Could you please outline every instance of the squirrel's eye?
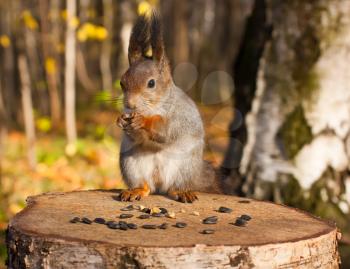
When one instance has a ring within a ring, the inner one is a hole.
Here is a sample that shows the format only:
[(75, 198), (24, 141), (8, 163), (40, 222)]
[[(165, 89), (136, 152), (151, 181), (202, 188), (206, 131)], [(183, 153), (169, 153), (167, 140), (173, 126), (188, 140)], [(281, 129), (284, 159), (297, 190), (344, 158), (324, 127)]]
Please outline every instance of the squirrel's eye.
[(156, 80), (152, 79), (150, 80), (149, 80), (147, 85), (149, 89), (150, 88), (153, 88), (155, 85), (155, 81)]

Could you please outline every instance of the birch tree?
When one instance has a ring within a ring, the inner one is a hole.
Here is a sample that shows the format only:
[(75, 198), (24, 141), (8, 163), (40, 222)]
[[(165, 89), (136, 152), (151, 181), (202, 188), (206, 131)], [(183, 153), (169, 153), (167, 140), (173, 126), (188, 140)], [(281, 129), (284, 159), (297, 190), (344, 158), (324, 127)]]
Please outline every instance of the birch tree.
[(271, 40), (267, 43), (259, 65), (257, 88), (250, 112), (246, 117), (247, 139), (240, 170), (246, 181), (243, 189), (246, 194), (261, 198), (272, 198), (276, 201), (292, 204), (298, 200), (304, 201), (303, 207), (324, 216), (335, 218), (334, 214), (347, 214), (350, 200), (350, 179), (349, 175), (350, 151), (350, 66), (350, 2), (325, 0), (309, 2), (272, 0), (268, 1), (267, 12), (273, 28)]
[(35, 170), (36, 162), (35, 139), (35, 130), (33, 110), (32, 100), (31, 93), (30, 79), (28, 65), (27, 60), (24, 54), (20, 54), (18, 57), (18, 65), (21, 84), (22, 105), (25, 130), (27, 141), (27, 147), (28, 161), (31, 168)]
[(67, 17), (65, 51), (65, 110), (66, 132), (68, 141), (68, 145), (75, 145), (77, 137), (76, 123), (75, 106), (76, 99), (75, 78), (76, 52), (76, 39), (75, 35), (76, 23), (76, 0), (67, 0)]

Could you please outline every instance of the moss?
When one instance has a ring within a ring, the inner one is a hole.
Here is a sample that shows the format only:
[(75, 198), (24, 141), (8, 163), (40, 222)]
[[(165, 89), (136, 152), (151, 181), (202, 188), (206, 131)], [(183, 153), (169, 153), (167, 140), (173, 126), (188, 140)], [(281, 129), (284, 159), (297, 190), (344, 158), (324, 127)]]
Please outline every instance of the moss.
[(278, 134), (279, 139), (282, 140), (282, 146), (285, 152), (287, 157), (290, 159), (294, 158), (300, 149), (306, 144), (310, 143), (312, 140), (312, 134), (311, 129), (305, 119), (303, 109), (301, 105), (298, 105), (293, 112), (288, 115)]

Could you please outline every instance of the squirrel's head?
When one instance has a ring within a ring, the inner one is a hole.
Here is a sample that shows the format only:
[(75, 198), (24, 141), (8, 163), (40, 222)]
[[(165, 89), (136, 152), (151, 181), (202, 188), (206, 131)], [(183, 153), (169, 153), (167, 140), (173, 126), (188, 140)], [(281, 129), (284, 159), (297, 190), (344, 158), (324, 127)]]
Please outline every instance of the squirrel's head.
[[(154, 11), (150, 19), (145, 16), (139, 16), (133, 28), (131, 33), (128, 52), (129, 64), (129, 69), (123, 75), (121, 79), (121, 85), (124, 95), (124, 103), (126, 108), (142, 111), (151, 109), (159, 103), (167, 93), (172, 81), (169, 64), (165, 52), (162, 31), (159, 17)], [(150, 50), (152, 51), (152, 56), (147, 56)]]

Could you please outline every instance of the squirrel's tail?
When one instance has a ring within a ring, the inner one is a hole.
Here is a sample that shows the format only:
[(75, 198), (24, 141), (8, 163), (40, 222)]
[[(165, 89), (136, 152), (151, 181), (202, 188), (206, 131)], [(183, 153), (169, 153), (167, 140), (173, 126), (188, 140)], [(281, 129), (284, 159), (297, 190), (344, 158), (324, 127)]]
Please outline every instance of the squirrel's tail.
[(209, 183), (209, 185), (205, 187), (204, 192), (216, 193), (233, 194), (239, 195), (240, 194), (237, 190), (237, 184), (241, 182), (239, 174), (237, 169), (227, 169), (222, 166), (216, 167), (211, 162), (204, 160), (203, 163), (202, 178), (207, 180), (205, 181)]

